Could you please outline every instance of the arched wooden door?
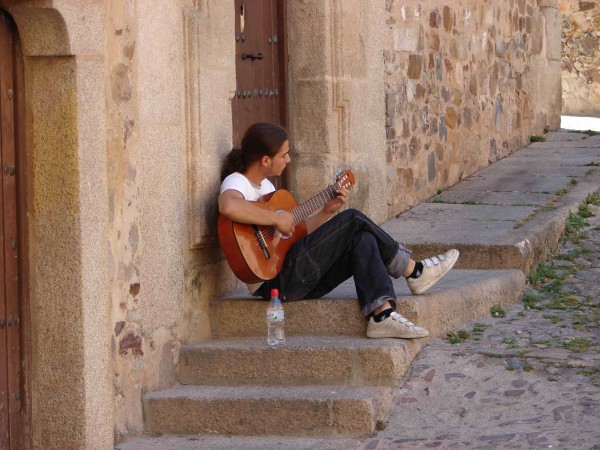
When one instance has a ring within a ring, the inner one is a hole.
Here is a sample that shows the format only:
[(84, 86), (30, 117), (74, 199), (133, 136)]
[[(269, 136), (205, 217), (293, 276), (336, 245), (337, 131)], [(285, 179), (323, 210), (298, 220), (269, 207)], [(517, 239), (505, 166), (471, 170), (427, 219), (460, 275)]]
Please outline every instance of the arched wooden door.
[(22, 89), (22, 58), (16, 29), (10, 17), (0, 10), (0, 219), (0, 240), (2, 244), (0, 254), (0, 448), (14, 450), (30, 447), (22, 435), (27, 427), (28, 395), (24, 393), (26, 385), (24, 375), (26, 365), (23, 351), (27, 346), (23, 332), (28, 322), (25, 309), (26, 285), (23, 281), (27, 278), (24, 257), (26, 253), (25, 193), (24, 188), (25, 167), (22, 163), (25, 155), (21, 151), (23, 142), (22, 121), (23, 94)]
[[(233, 126), (233, 146), (239, 146), (244, 133), (249, 126), (257, 122), (271, 122), (287, 127), (287, 45), (285, 25), (286, 0), (235, 0), (235, 32), (234, 36), (236, 43), (236, 92), (232, 102)], [(288, 173), (286, 172), (278, 179), (272, 180), (278, 188), (287, 187)]]

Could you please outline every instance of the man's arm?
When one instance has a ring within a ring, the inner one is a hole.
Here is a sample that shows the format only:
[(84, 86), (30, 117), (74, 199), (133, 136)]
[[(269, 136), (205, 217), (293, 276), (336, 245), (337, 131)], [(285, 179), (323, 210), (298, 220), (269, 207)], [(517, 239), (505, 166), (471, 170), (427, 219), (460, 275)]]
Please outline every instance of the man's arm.
[(291, 235), (294, 230), (294, 220), (292, 215), (288, 213), (278, 213), (256, 206), (256, 202), (246, 200), (240, 192), (232, 189), (227, 189), (218, 197), (219, 212), (234, 222), (258, 225), (274, 226), (282, 233), (286, 235)]

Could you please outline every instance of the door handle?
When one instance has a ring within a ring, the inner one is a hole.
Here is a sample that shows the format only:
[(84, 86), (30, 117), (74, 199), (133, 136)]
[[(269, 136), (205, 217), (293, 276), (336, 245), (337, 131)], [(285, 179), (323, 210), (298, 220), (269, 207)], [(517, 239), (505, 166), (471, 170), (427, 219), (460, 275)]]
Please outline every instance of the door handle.
[(264, 57), (264, 55), (260, 52), (256, 53), (242, 53), (242, 60), (250, 59), (253, 60), (262, 60)]

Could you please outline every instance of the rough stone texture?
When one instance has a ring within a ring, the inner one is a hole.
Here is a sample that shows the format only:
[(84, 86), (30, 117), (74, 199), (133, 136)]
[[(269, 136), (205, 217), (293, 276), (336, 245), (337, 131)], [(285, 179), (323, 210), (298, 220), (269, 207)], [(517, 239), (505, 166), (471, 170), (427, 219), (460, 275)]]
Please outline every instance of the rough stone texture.
[(600, 48), (600, 4), (596, 1), (560, 0), (560, 11), (562, 15), (562, 114), (600, 116)]
[[(103, 79), (103, 58), (88, 39), (85, 45), (88, 53), (85, 58), (72, 57), (64, 44), (77, 32), (70, 29), (73, 18), (67, 10), (44, 8), (25, 18), (20, 16), (22, 3), (2, 2), (0, 6), (7, 8), (15, 17), (24, 42), (42, 41), (44, 32), (49, 33), (42, 49), (35, 45), (28, 46), (25, 59), (26, 113), (25, 129), (30, 187), (29, 213), (31, 341), (33, 346), (30, 350), (32, 371), (29, 375), (31, 386), (32, 441), (35, 448), (106, 447), (113, 444), (113, 408), (105, 400), (111, 396), (109, 317), (105, 284), (108, 270), (105, 260), (107, 252), (105, 231), (107, 222), (105, 132), (105, 103)], [(89, 17), (95, 23), (103, 23), (103, 10), (89, 1)], [(102, 28), (89, 39), (104, 38)], [(53, 29), (57, 20), (67, 24)]]
[(342, 2), (329, 0), (310, 0), (303, 2), (287, 2), (287, 20), (289, 43), (289, 108), (293, 166), (292, 189), (300, 200), (306, 200), (331, 182), (332, 176), (337, 169), (350, 167), (359, 180), (349, 203), (367, 213), (380, 223), (387, 217), (385, 200), (386, 190), (385, 183), (373, 183), (369, 180), (381, 180), (381, 175), (386, 171), (384, 122), (385, 118), (385, 97), (383, 89), (383, 63), (381, 58), (384, 35), (384, 1), (351, 0)]
[[(563, 448), (592, 449), (597, 447), (599, 435), (597, 425), (600, 418), (600, 383), (598, 377), (600, 339), (598, 305), (600, 298), (598, 275), (600, 259), (600, 206), (588, 205), (594, 216), (586, 219), (587, 225), (581, 229), (587, 237), (577, 243), (568, 239), (544, 266), (555, 273), (547, 278), (537, 278), (522, 304), (508, 309), (505, 318), (488, 318), (462, 328), (468, 333), (465, 341), (454, 344), (437, 339), (418, 356), (406, 381), (399, 391), (394, 411), (385, 429), (361, 443), (363, 449), (484, 448), (494, 449), (517, 448)], [(558, 288), (550, 290), (548, 286), (557, 281)], [(343, 448), (331, 440), (331, 448)], [(584, 249), (587, 253), (572, 257)]]
[(386, 1), (388, 37), (384, 44), (387, 148), (388, 218), (393, 217), (442, 189), (452, 185), (484, 166), (507, 155), (526, 143), (531, 134), (541, 134), (544, 127), (557, 128), (560, 122), (560, 43), (557, 36), (560, 31), (560, 16), (555, 2), (519, 1), (494, 1), (486, 3), (464, 0), (452, 2), (428, 1)]
[[(491, 302), (510, 303), (516, 301), (523, 286), (523, 275), (518, 271), (466, 271), (454, 270), (424, 296), (411, 296), (405, 280), (393, 280), (398, 300), (398, 310), (416, 323), (423, 323), (429, 330), (432, 335), (441, 335), (465, 319), (470, 313), (479, 314), (478, 308), (473, 308), (472, 302), (479, 302), (482, 309)], [(340, 285), (325, 297), (315, 300), (304, 300), (284, 303), (286, 318), (286, 335), (297, 336), (320, 335), (324, 336), (347, 335), (365, 336), (366, 322), (360, 312), (352, 278)], [(265, 301), (242, 297), (227, 299), (216, 299), (212, 304), (212, 325), (215, 336), (266, 336)], [(239, 311), (244, 311), (244, 321), (239, 320)], [(446, 302), (455, 305), (449, 312)], [(503, 292), (498, 292), (500, 285), (505, 286)], [(330, 317), (337, 317), (336, 321), (331, 321)], [(410, 341), (410, 345), (416, 345), (416, 341)]]
[(559, 132), (547, 134), (547, 142), (538, 142), (516, 152), (509, 157), (475, 173), (467, 180), (434, 197), (431, 202), (420, 204), (397, 219), (384, 223), (384, 228), (400, 242), (412, 249), (417, 259), (441, 252), (450, 245), (462, 251), (457, 267), (468, 268), (516, 268), (528, 273), (531, 266), (546, 258), (550, 249), (555, 248), (563, 231), (568, 212), (575, 209), (597, 187), (599, 174), (596, 165), (600, 163), (600, 140), (585, 134)]
[(104, 28), (104, 0), (90, 0), (83, 2), (73, 2), (69, 0), (56, 0), (51, 3), (33, 1), (3, 0), (0, 5), (9, 11), (15, 20), (19, 28), (23, 47), (24, 56), (51, 56), (91, 54), (100, 55), (105, 51)]
[(362, 336), (354, 337), (340, 336), (336, 337), (320, 336), (288, 336), (284, 348), (274, 350), (265, 345), (265, 338), (217, 339), (183, 346), (180, 355), (179, 380), (182, 384), (215, 385), (247, 385), (256, 384), (259, 379), (261, 384), (272, 385), (351, 385), (355, 386), (368, 385), (382, 385), (395, 386), (403, 377), (408, 365), (420, 347), (408, 345), (404, 340), (388, 340), (384, 343), (366, 339)]
[[(231, 133), (229, 102), (233, 76), (232, 1), (181, 0), (165, 2), (114, 0), (0, 0), (0, 6), (14, 17), (21, 36), (25, 58), (27, 112), (26, 137), (31, 177), (31, 300), (33, 445), (37, 448), (104, 448), (143, 431), (141, 392), (164, 389), (175, 382), (180, 341), (210, 338), (209, 301), (240, 286), (234, 281), (210, 235), (219, 159), (229, 146)], [(471, 8), (470, 25), (487, 30), (472, 42), (451, 37), (465, 29), (455, 11), (474, 2), (443, 8), (419, 5), (418, 16), (391, 31), (394, 2), (313, 0), (287, 3), (290, 52), (290, 122), (294, 145), (293, 188), (301, 199), (321, 188), (340, 165), (350, 165), (360, 179), (351, 202), (382, 222), (398, 204), (388, 198), (391, 186), (380, 178), (385, 173), (411, 187), (419, 198), (461, 178), (464, 168), (478, 167), (514, 148), (532, 130), (553, 122), (551, 108), (530, 92), (553, 86), (556, 80), (539, 77), (538, 67), (546, 67), (547, 35), (556, 20), (555, 5), (544, 1), (544, 12), (524, 0), (511, 4), (511, 17), (496, 9)], [(412, 61), (405, 97), (385, 88), (385, 59), (393, 52), (415, 54), (391, 74), (408, 72), (408, 60)], [(351, 306), (346, 313), (350, 320), (337, 331), (348, 334), (364, 333), (364, 321)], [(487, 127), (480, 143), (459, 133), (486, 122), (502, 139), (489, 140)], [(482, 62), (485, 79), (463, 67), (472, 46), (474, 59)], [(389, 142), (397, 140), (398, 159), (386, 159), (386, 131)], [(446, 142), (460, 142), (465, 144), (460, 153), (447, 152)], [(397, 127), (384, 127), (387, 113), (399, 117)], [(507, 93), (515, 87), (524, 94), (518, 102)], [(522, 39), (503, 42), (517, 27)], [(480, 100), (471, 109), (463, 106), (472, 95)], [(433, 138), (429, 143), (420, 138), (424, 126)], [(316, 302), (328, 313), (339, 306)], [(538, 58), (509, 59), (513, 52)], [(407, 114), (410, 104), (422, 108)], [(332, 425), (345, 432), (346, 423)], [(530, 110), (535, 103), (539, 117)]]
[(178, 385), (169, 390), (144, 396), (146, 430), (153, 433), (186, 434), (214, 433), (268, 435), (282, 434), (304, 436), (327, 434), (352, 437), (364, 437), (373, 433), (377, 421), (388, 416), (392, 402), (391, 388), (375, 387), (358, 388), (344, 387), (320, 387), (316, 386), (300, 387), (216, 387), (182, 386)]
[(204, 448), (214, 450), (263, 450), (267, 449), (288, 450), (331, 450), (335, 449), (350, 450), (363, 450), (364, 448), (360, 440), (347, 438), (314, 438), (282, 437), (214, 436), (201, 435), (197, 436), (174, 436), (152, 437), (141, 437), (116, 446), (114, 450), (196, 450)]

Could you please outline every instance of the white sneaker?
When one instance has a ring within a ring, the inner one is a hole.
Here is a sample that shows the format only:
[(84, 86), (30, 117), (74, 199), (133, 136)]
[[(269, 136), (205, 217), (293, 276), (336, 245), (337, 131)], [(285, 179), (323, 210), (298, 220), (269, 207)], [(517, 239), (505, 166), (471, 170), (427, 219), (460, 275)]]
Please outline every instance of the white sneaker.
[(369, 320), (367, 331), (367, 337), (372, 338), (419, 338), (426, 337), (430, 334), (425, 328), (419, 327), (401, 315), (393, 311), (390, 316), (380, 322), (375, 322), (372, 316)]
[(407, 278), (408, 286), (413, 294), (420, 294), (425, 292), (449, 272), (456, 262), (459, 256), (459, 251), (455, 249), (451, 249), (444, 254), (427, 258), (421, 261), (423, 265), (423, 272), (419, 278)]

